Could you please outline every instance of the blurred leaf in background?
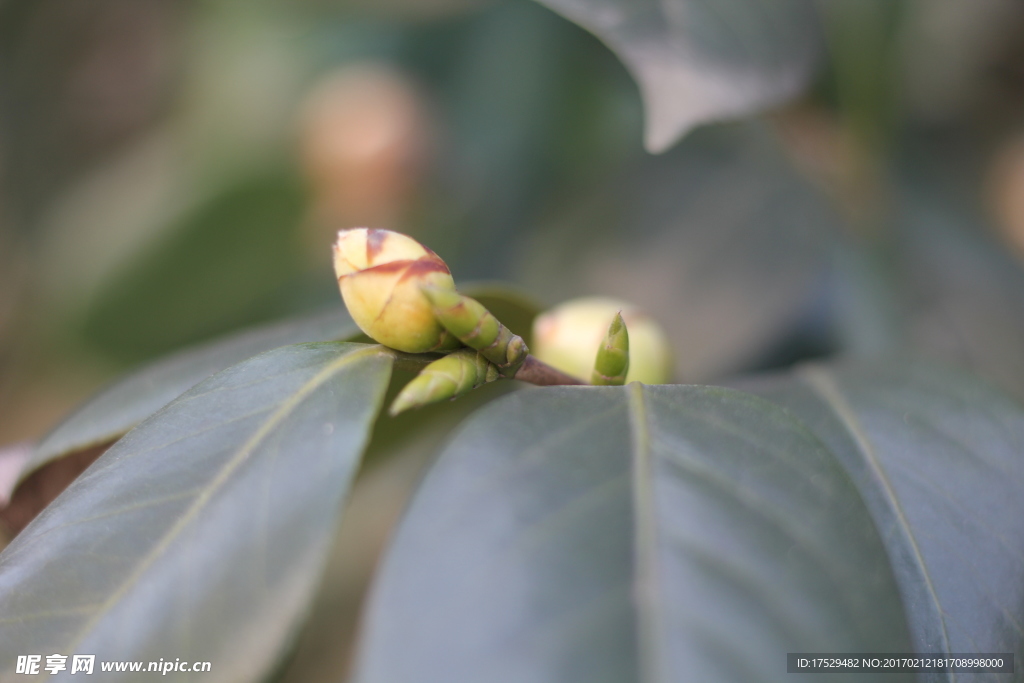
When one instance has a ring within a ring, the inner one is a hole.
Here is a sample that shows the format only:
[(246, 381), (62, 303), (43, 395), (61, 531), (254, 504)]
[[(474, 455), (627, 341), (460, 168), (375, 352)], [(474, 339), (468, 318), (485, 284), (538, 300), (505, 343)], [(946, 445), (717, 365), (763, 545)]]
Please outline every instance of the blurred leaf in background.
[(129, 361), (138, 361), (165, 353), (180, 346), (249, 324), (281, 316), (289, 310), (283, 290), (298, 269), (300, 256), (297, 230), (303, 218), (304, 196), (295, 176), (272, 174), (243, 180), (185, 217), (183, 225), (170, 227), (166, 237), (113, 274), (99, 291), (82, 324), (85, 339), (110, 355)]
[(788, 339), (796, 327), (812, 323), (821, 299), (830, 257), (830, 244), (841, 230), (838, 218), (812, 185), (802, 178), (766, 126), (758, 124), (739, 124), (698, 132), (661, 157), (638, 156), (611, 178), (587, 188), (546, 219), (547, 230), (535, 236), (520, 267), (523, 281), (553, 300), (597, 292), (637, 302), (666, 325), (674, 350), (680, 380), (703, 382), (756, 363)]
[(749, 2), (677, 0), (668, 3), (651, 0), (541, 0), (545, 4), (595, 33), (617, 53), (637, 81), (645, 101), (645, 144), (651, 152), (661, 152), (697, 125), (723, 118), (734, 118), (789, 99), (806, 87), (818, 62), (821, 41), (813, 0), (777, 0), (771, 3)]

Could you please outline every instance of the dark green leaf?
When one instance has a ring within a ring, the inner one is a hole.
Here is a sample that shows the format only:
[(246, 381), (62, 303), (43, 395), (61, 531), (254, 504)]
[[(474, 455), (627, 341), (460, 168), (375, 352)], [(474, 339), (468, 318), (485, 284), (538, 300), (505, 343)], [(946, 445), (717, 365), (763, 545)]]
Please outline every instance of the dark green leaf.
[[(423, 476), (424, 471), (435, 459), (458, 425), (481, 406), (508, 391), (516, 390), (518, 382), (499, 381), (483, 386), (454, 402), (430, 405), (392, 418), (385, 411), (378, 420), (363, 459), (363, 465), (345, 509), (322, 581), (309, 615), (296, 642), (294, 654), (274, 679), (274, 683), (339, 683), (349, 669), (365, 594), (379, 563), (380, 556)], [(416, 373), (395, 366), (389, 393), (382, 405), (389, 405), (396, 394)]]
[(304, 615), (323, 566), (338, 513), (388, 384), (393, 355), (379, 346), (325, 343), (284, 347), (256, 357), (213, 376), (150, 418), (112, 447), (0, 554), (0, 672), (12, 673), (18, 653), (95, 653), (99, 659), (152, 660), (168, 657), (212, 661), (216, 680), (257, 681), (277, 659)]
[(646, 147), (653, 152), (663, 151), (694, 126), (717, 119), (741, 116), (796, 95), (808, 82), (818, 60), (821, 44), (820, 29), (812, 0), (538, 0), (597, 35), (617, 53), (637, 81), (646, 105)]
[(59, 425), (37, 445), (31, 457), (22, 469), (19, 482), (46, 463), (69, 453), (116, 439), (188, 389), (208, 376), (254, 355), (286, 344), (342, 339), (354, 336), (359, 331), (342, 308), (327, 313), (268, 326), (234, 335), (222, 340), (180, 352), (149, 365), (114, 384), (87, 402)]
[[(810, 367), (791, 377), (768, 380), (748, 388), (790, 409), (808, 424), (853, 478), (880, 529), (902, 594), (917, 652), (1020, 652), (1024, 644), (1024, 413), (1019, 405), (967, 375), (909, 362), (883, 364), (856, 363), (832, 368)], [(972, 675), (970, 680), (1008, 681), (1005, 675)], [(1024, 669), (1018, 667), (1013, 681), (1024, 680)]]
[(883, 544), (859, 495), (838, 462), (806, 428), (781, 409), (755, 397), (727, 389), (635, 385), (613, 388), (579, 387), (523, 390), (492, 404), (473, 417), (442, 456), (417, 495), (381, 571), (366, 623), (358, 679), (376, 683), (571, 681), (786, 681), (785, 652), (899, 650), (909, 647), (905, 621)]

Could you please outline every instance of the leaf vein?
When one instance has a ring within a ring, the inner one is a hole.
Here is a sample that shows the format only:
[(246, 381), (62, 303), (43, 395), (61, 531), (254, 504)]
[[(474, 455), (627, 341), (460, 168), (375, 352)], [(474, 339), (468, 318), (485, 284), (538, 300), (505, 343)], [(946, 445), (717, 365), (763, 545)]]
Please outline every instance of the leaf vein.
[(231, 475), (280, 424), (319, 387), (344, 368), (363, 356), (379, 354), (379, 349), (373, 347), (366, 349), (347, 353), (330, 363), (307, 381), (276, 409), (263, 424), (235, 453), (185, 512), (146, 555), (135, 570), (110, 597), (101, 604), (94, 615), (78, 632), (67, 650), (74, 651), (97, 622), (119, 602), (157, 559), (165, 552), (227, 481)]
[[(812, 391), (830, 408), (853, 439), (861, 455), (883, 492), (910, 547), (929, 595), (938, 613), (944, 650), (949, 653), (950, 647), (946, 615), (914, 533), (891, 484), (870, 441), (852, 408), (834, 380), (824, 369), (811, 366), (798, 370), (796, 376), (807, 384)], [(957, 680), (954, 673), (952, 680)]]

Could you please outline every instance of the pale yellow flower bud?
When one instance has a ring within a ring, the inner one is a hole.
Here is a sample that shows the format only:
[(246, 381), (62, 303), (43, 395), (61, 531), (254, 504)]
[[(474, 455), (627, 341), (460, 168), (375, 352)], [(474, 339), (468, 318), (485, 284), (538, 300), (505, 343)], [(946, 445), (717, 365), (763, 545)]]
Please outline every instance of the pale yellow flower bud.
[(672, 356), (667, 336), (655, 321), (628, 303), (606, 298), (591, 297), (572, 300), (562, 304), (541, 315), (535, 320), (531, 348), (533, 355), (540, 360), (568, 374), (585, 381), (590, 381), (598, 351), (616, 314), (620, 312), (628, 330), (629, 344), (629, 367), (625, 382), (639, 381), (649, 385), (670, 382), (672, 375)]
[(352, 318), (362, 331), (377, 342), (398, 350), (413, 353), (454, 348), (460, 344), (436, 320), (430, 303), (420, 290), (425, 286), (454, 291), (455, 287), (450, 271), (442, 259), (433, 252), (406, 235), (385, 230), (359, 228), (339, 231), (334, 247), (334, 266), (342, 296)]

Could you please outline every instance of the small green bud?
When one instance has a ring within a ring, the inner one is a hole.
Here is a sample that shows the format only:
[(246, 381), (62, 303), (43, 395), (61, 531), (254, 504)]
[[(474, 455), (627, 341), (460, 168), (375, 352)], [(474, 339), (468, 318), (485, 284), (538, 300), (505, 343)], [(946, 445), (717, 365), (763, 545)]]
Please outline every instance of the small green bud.
[(420, 289), (433, 306), (434, 315), (447, 330), (464, 344), (479, 351), (485, 358), (495, 365), (502, 376), (513, 377), (530, 352), (522, 338), (514, 334), (494, 317), (483, 305), (471, 298), (450, 290), (425, 285)]
[(496, 380), (500, 377), (498, 370), (479, 353), (470, 349), (461, 349), (431, 363), (422, 370), (419, 375), (407, 384), (393, 402), (388, 413), (393, 416), (412, 408), (417, 408), (449, 398), (460, 396), (483, 384)]
[(629, 336), (620, 311), (611, 322), (604, 340), (598, 351), (591, 377), (591, 383), (595, 385), (620, 386), (625, 383), (630, 363), (629, 344)]
[(436, 254), (408, 236), (393, 231), (358, 228), (339, 232), (334, 248), (334, 266), (342, 296), (353, 320), (365, 334), (385, 346), (411, 353), (456, 348), (460, 345), (436, 319), (430, 303), (420, 291), (420, 286), (429, 285), (439, 290), (456, 290), (448, 266)]
[(589, 381), (594, 368), (594, 360), (608, 330), (608, 321), (619, 312), (628, 328), (630, 362), (625, 382), (639, 381), (650, 385), (670, 382), (672, 374), (671, 350), (666, 336), (658, 324), (651, 318), (625, 302), (597, 297), (578, 299), (564, 303), (539, 316), (534, 322), (533, 355), (541, 361), (583, 381)]

